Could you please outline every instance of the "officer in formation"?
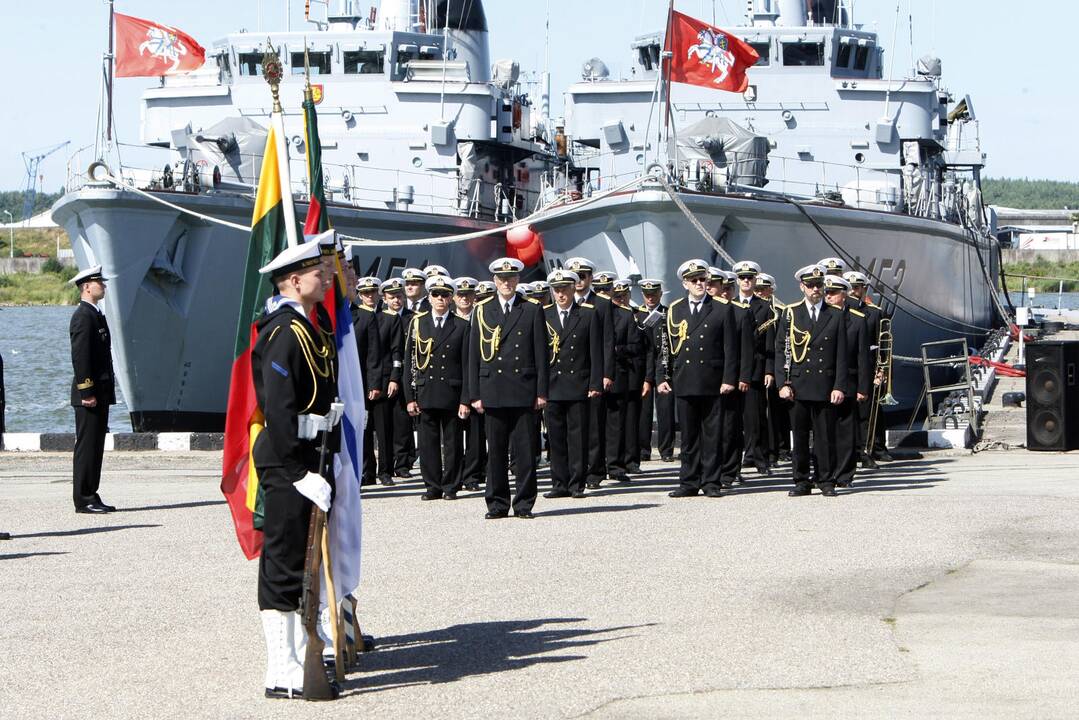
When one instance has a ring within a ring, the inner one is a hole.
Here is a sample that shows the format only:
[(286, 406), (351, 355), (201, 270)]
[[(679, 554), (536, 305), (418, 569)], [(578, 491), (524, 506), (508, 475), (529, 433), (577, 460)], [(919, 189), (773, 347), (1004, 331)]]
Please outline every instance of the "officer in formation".
[(642, 390), (638, 445), (640, 450), (639, 461), (647, 461), (651, 459), (653, 440), (653, 426), (656, 430), (656, 443), (662, 462), (673, 462), (675, 418), (674, 399), (670, 393), (661, 394), (655, 393), (657, 369), (665, 367), (667, 363), (666, 326), (667, 306), (662, 303), (663, 290), (661, 281), (656, 279), (643, 279), (638, 282), (644, 301), (636, 310), (637, 321), (643, 332), (645, 341), (646, 385)]

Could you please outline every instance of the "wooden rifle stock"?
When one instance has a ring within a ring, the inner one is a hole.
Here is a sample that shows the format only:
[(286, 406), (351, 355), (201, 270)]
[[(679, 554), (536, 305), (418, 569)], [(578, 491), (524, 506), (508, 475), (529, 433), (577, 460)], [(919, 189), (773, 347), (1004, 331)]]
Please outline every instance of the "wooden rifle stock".
[[(325, 645), (318, 632), (320, 601), (320, 573), (322, 558), (322, 539), (327, 515), (317, 506), (313, 504), (309, 523), (302, 589), (301, 620), (307, 635), (307, 642), (304, 663), (304, 675), (303, 696), (305, 700), (318, 701), (335, 699), (337, 694), (330, 684), (323, 665), (322, 656)], [(328, 431), (324, 429), (319, 462), (319, 471), (322, 475), (326, 459)]]

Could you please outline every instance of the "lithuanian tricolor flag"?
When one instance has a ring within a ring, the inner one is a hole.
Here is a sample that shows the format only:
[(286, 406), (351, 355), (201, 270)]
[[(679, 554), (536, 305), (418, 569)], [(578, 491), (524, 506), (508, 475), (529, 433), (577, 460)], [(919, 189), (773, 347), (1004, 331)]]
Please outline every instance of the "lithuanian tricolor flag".
[(257, 477), (251, 452), (254, 442), (264, 425), (264, 419), (258, 407), (252, 377), (251, 350), (257, 338), (256, 322), (261, 314), (264, 302), (274, 292), (271, 283), (257, 272), (287, 246), (284, 211), (282, 204), (282, 183), (279, 175), (275, 129), (271, 123), (265, 147), (257, 191), (244, 275), (230, 384), (225, 431), (221, 490), (228, 503), (242, 551), (249, 560), (259, 556), (262, 547), (261, 508)]

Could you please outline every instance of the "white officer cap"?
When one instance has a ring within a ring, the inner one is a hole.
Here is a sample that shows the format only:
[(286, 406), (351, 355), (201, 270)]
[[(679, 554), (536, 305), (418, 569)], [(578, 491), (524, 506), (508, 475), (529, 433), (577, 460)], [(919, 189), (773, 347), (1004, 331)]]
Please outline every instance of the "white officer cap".
[(651, 278), (645, 278), (638, 281), (638, 286), (643, 292), (658, 291), (662, 291), (662, 280)]
[(422, 272), (429, 278), (437, 276), (445, 276), (449, 278), (450, 274), (447, 269), (440, 265), (433, 264), (425, 267)]
[(823, 280), (826, 273), (824, 268), (818, 264), (812, 264), (803, 267), (796, 271), (794, 275), (795, 279), (801, 282), (808, 280)]
[(612, 288), (612, 292), (617, 293), (628, 293), (633, 285), (633, 280), (623, 278), (614, 281)]
[(756, 287), (774, 287), (775, 283), (775, 279), (772, 275), (761, 272), (756, 279)]
[(706, 262), (700, 259), (692, 259), (684, 262), (679, 266), (678, 271), (679, 276), (684, 279), (693, 276), (704, 274), (709, 274), (709, 267)]
[(380, 282), (377, 277), (369, 276), (361, 278), (357, 281), (357, 292), (363, 292), (378, 291), (380, 288)]
[(735, 263), (732, 269), (735, 275), (739, 277), (748, 276), (757, 276), (762, 272), (759, 264), (753, 261), (744, 260)]
[(78, 286), (85, 282), (96, 280), (105, 282), (101, 265), (96, 265), (80, 272), (73, 277), (68, 283)]
[(842, 275), (847, 269), (847, 265), (842, 259), (835, 257), (830, 257), (819, 260), (818, 264), (824, 267), (827, 273), (838, 276)]
[(321, 260), (321, 244), (317, 238), (312, 241), (289, 247), (284, 250), (266, 265), (259, 270), (260, 274), (269, 275), (273, 278), (281, 277), (295, 271), (302, 270), (320, 264)]
[(457, 289), (452, 279), (444, 275), (436, 275), (429, 278), (425, 281), (425, 289), (429, 292), (433, 290), (447, 290), (452, 294)]
[(579, 275), (575, 272), (564, 269), (557, 269), (548, 274), (547, 281), (550, 287), (558, 287), (570, 285), (575, 285), (579, 280)]
[(570, 270), (578, 273), (583, 270), (590, 272), (594, 272), (596, 268), (596, 264), (584, 257), (571, 257), (565, 263), (565, 267)]
[(454, 283), (457, 293), (476, 292), (479, 282), (474, 278), (467, 276), (455, 278)]
[(863, 273), (855, 271), (844, 273), (843, 278), (849, 282), (852, 286), (863, 286), (868, 285), (868, 278)]
[(825, 290), (836, 291), (851, 291), (851, 286), (849, 282), (841, 277), (836, 275), (826, 275), (825, 280)]
[(400, 278), (390, 278), (380, 284), (379, 288), (382, 293), (389, 293), (402, 292), (404, 288), (403, 280)]
[(490, 295), (496, 292), (496, 287), (492, 281), (481, 281), (476, 284), (476, 292), (477, 296), (483, 296)]
[(402, 269), (401, 278), (406, 281), (426, 281), (427, 277), (423, 270), (414, 267)]
[(494, 261), (489, 264), (489, 272), (495, 275), (506, 275), (519, 274), (524, 268), (523, 262), (515, 258), (503, 257)]
[(600, 289), (605, 288), (613, 284), (617, 277), (616, 273), (609, 271), (604, 271), (594, 274), (593, 287)]

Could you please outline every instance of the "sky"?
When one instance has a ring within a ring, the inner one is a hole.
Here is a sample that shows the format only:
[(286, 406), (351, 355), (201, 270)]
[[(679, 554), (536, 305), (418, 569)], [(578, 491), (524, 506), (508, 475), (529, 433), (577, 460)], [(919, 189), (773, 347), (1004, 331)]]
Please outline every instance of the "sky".
[[(914, 59), (931, 52), (943, 59), (944, 85), (958, 97), (970, 94), (981, 122), (982, 149), (989, 154), (987, 176), (1079, 180), (1079, 147), (1073, 131), (1079, 103), (1074, 72), (1072, 28), (1079, 26), (1079, 2), (1021, 3), (1002, 0), (855, 0), (855, 20), (880, 33), (883, 47), (896, 50), (895, 75), (904, 75)], [(22, 151), (36, 151), (69, 140), (69, 151), (93, 143), (100, 96), (101, 56), (107, 46), (108, 6), (106, 0), (58, 0), (30, 3), (0, 0), (0, 58), (5, 69), (0, 106), (0, 190), (24, 188), (26, 175)], [(637, 35), (663, 28), (668, 0), (550, 0), (552, 113), (561, 111), (561, 89), (580, 78), (581, 63), (595, 56), (604, 60), (615, 77), (631, 68), (630, 42)], [(264, 30), (285, 30), (286, 6), (290, 4), (293, 30), (303, 27), (303, 0), (182, 0), (116, 0), (117, 11), (177, 26), (208, 48), (216, 38), (240, 29), (257, 30), (260, 4)], [(520, 61), (523, 71), (543, 70), (546, 6), (544, 0), (486, 0), (492, 59), (508, 58)], [(121, 142), (138, 142), (139, 93), (158, 82), (150, 77), (116, 80), (116, 129)], [(722, 26), (741, 24), (746, 0), (679, 0), (676, 9)], [(40, 164), (44, 190), (55, 191), (64, 185), (68, 153), (60, 150)], [(902, 18), (896, 31), (897, 4)]]

